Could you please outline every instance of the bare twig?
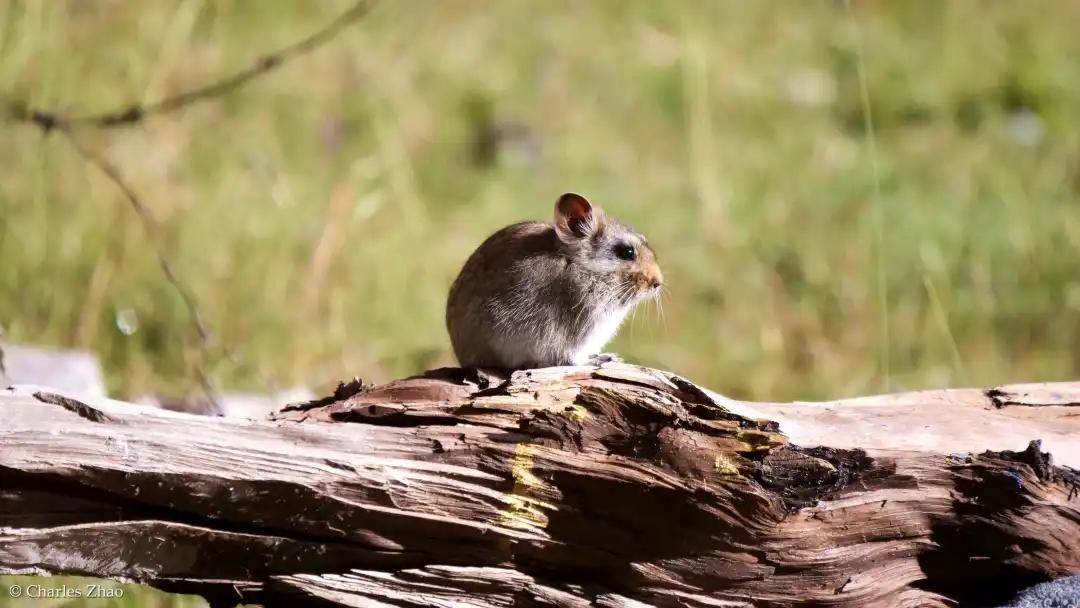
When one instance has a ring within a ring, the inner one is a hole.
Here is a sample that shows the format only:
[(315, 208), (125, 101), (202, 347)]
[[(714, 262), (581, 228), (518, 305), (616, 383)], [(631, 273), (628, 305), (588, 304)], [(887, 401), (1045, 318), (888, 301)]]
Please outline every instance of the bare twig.
[(214, 98), (231, 91), (303, 54), (313, 51), (333, 39), (344, 29), (365, 15), (372, 4), (371, 0), (359, 0), (356, 4), (318, 31), (304, 39), (271, 53), (263, 55), (248, 67), (222, 79), (188, 91), (148, 104), (135, 103), (123, 108), (109, 112), (70, 117), (58, 113), (32, 108), (25, 103), (16, 101), (10, 104), (10, 113), (14, 119), (35, 124), (46, 132), (58, 128), (68, 128), (89, 127), (105, 129), (128, 126), (139, 123), (148, 116), (171, 113), (203, 100)]
[(116, 168), (103, 157), (89, 150), (67, 128), (60, 131), (65, 135), (72, 146), (84, 160), (96, 167), (112, 181), (122, 192), (142, 223), (153, 246), (160, 265), (167, 279), (177, 290), (191, 314), (194, 325), (201, 339), (207, 341), (212, 338), (199, 310), (197, 302), (192, 292), (179, 279), (172, 265), (165, 254), (164, 247), (159, 238), (160, 231), (157, 221), (135, 193), (126, 183)]
[(179, 276), (170, 260), (160, 237), (161, 231), (157, 221), (149, 209), (124, 179), (117, 168), (101, 155), (94, 152), (88, 148), (66, 127), (57, 127), (58, 131), (64, 135), (74, 150), (88, 163), (100, 170), (122, 193), (138, 217), (151, 243), (160, 267), (167, 280), (179, 295), (186, 308), (198, 338), (202, 362), (198, 366), (197, 372), (206, 396), (217, 408), (220, 404), (215, 390), (202, 366), (209, 357), (213, 338), (205, 321), (198, 301), (193, 291)]
[[(220, 411), (220, 403), (210, 375), (206, 372), (205, 365), (210, 358), (213, 338), (194, 292), (178, 275), (166, 252), (158, 224), (149, 209), (123, 178), (119, 170), (105, 158), (86, 147), (72, 132), (79, 128), (108, 129), (133, 125), (142, 122), (146, 117), (174, 112), (199, 102), (226, 94), (304, 54), (311, 52), (332, 40), (344, 29), (357, 21), (368, 12), (374, 0), (358, 0), (354, 5), (324, 27), (302, 40), (261, 57), (247, 68), (209, 84), (146, 105), (137, 103), (110, 112), (70, 117), (59, 113), (30, 108), (25, 102), (16, 101), (9, 104), (10, 115), (15, 120), (36, 125), (46, 134), (55, 130), (61, 132), (80, 156), (99, 170), (120, 190), (140, 220), (152, 244), (162, 272), (183, 301), (199, 341), (200, 361), (195, 370), (200, 384), (208, 400)], [(0, 349), (0, 375), (3, 375), (3, 351)], [(235, 361), (227, 349), (222, 348), (223, 355), (230, 360)]]

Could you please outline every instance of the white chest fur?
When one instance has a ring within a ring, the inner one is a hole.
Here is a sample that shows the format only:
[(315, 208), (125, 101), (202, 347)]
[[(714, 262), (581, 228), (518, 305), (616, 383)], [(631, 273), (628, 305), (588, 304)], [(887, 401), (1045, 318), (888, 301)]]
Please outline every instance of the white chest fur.
[(576, 365), (581, 365), (587, 363), (590, 357), (600, 353), (605, 345), (614, 337), (629, 311), (629, 307), (623, 307), (607, 311), (595, 320), (591, 330), (571, 355), (571, 361)]

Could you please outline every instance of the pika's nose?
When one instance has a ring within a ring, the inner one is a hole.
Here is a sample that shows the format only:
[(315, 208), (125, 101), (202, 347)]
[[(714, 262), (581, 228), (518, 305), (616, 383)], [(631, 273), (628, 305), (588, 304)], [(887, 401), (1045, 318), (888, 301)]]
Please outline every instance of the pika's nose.
[(653, 272), (649, 278), (649, 284), (651, 288), (659, 288), (663, 283), (663, 277), (661, 272), (657, 267)]

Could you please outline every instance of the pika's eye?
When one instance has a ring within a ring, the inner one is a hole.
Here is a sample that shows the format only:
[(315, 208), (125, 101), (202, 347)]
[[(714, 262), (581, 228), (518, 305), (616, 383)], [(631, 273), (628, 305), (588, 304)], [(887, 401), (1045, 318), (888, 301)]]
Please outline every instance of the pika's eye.
[(632, 261), (636, 259), (636, 251), (634, 247), (627, 243), (620, 243), (614, 246), (614, 252), (617, 257), (623, 260)]

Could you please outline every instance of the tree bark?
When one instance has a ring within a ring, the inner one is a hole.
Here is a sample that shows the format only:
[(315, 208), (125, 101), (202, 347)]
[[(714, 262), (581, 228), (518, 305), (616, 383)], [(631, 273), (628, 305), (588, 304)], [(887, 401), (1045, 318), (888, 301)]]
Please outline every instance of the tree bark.
[(128, 580), (204, 596), (217, 606), (250, 601), (269, 605), (432, 606), (950, 606), (1000, 603), (1028, 585), (1080, 571), (1080, 508), (1075, 471), (1052, 460), (1080, 467), (1080, 383), (909, 393), (823, 403), (766, 404), (729, 400), (668, 372), (621, 364), (499, 373), (446, 369), (376, 387), (350, 382), (325, 400), (285, 407), (269, 420), (253, 421), (193, 416), (114, 401), (61, 395), (45, 388), (17, 387), (0, 393), (0, 573), (76, 574)]

